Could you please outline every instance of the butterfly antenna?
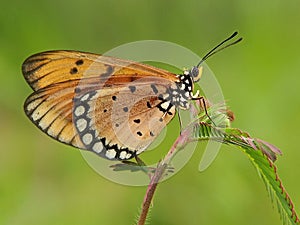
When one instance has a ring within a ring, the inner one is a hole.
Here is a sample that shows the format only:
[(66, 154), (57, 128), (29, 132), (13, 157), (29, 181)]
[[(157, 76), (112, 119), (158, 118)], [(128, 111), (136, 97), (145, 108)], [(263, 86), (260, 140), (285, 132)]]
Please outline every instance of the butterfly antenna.
[(201, 60), (198, 64), (197, 67), (199, 67), (205, 60), (213, 55), (218, 52), (228, 47), (236, 44), (242, 40), (242, 38), (240, 38), (237, 40), (224, 46), (220, 48), (219, 47), (233, 38), (238, 34), (238, 32), (234, 32), (232, 35), (220, 43), (207, 53)]

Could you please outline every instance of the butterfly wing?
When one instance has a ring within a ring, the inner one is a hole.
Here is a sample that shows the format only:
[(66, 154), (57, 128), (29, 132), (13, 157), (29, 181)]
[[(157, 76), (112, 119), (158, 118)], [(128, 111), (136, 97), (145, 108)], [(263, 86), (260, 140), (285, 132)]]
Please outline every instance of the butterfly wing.
[(143, 64), (94, 54), (70, 51), (56, 51), (41, 53), (28, 58), (23, 65), (23, 75), (35, 92), (26, 100), (24, 107), (26, 114), (39, 128), (52, 137), (62, 142), (84, 149), (92, 150), (100, 155), (110, 159), (128, 159), (145, 150), (175, 114), (175, 107), (165, 103), (163, 96), (166, 92), (167, 88), (171, 86), (177, 78), (174, 74)]
[(71, 81), (67, 83), (55, 84), (43, 89), (41, 89), (31, 94), (26, 100), (24, 104), (24, 110), (26, 114), (33, 123), (39, 128), (47, 134), (57, 140), (61, 142), (75, 146), (83, 149), (84, 147), (80, 141), (72, 121), (72, 113), (73, 105), (74, 89), (78, 82)]
[(79, 80), (83, 78), (93, 78), (97, 77), (100, 79), (107, 79), (107, 77), (112, 78), (112, 82), (116, 85), (115, 77), (122, 82), (120, 83), (130, 82), (142, 78), (146, 76), (163, 78), (170, 81), (177, 81), (178, 79), (175, 75), (167, 71), (144, 64), (122, 59), (101, 55), (76, 51), (48, 51), (33, 55), (25, 60), (22, 66), (22, 71), (25, 79), (34, 91), (56, 83), (67, 82), (74, 80)]
[[(75, 98), (74, 115), (74, 120), (75, 126), (85, 148), (96, 152), (101, 155), (111, 159), (113, 158), (124, 159), (129, 158), (144, 151), (153, 141), (170, 120), (175, 116), (175, 106), (171, 106), (167, 111), (162, 105), (165, 103), (156, 95), (151, 87), (152, 83), (143, 81), (131, 82), (129, 86), (125, 85), (113, 88), (104, 88), (79, 95)], [(161, 85), (156, 85), (157, 90), (163, 93), (167, 87)], [(105, 146), (106, 151), (103, 150)]]

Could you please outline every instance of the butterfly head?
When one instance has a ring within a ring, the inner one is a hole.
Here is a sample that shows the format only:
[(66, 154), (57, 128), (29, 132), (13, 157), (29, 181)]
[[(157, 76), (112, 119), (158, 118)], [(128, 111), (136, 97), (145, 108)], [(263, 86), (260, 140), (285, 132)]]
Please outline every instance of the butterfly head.
[[(203, 70), (203, 68), (202, 66), (198, 67), (194, 66), (189, 70), (185, 70), (181, 76), (181, 82), (186, 84), (187, 86), (182, 85), (181, 87), (181, 89), (186, 91), (187, 93), (185, 94), (191, 97), (189, 98), (193, 98), (197, 95), (198, 97), (198, 94), (194, 95), (193, 93), (194, 89), (194, 83), (199, 81), (201, 78)], [(182, 88), (183, 86), (185, 89)], [(198, 90), (197, 93), (199, 92)]]
[(199, 67), (194, 66), (189, 72), (189, 74), (191, 77), (193, 81), (194, 82), (195, 82), (199, 81), (202, 75), (203, 69), (203, 67), (202, 66), (198, 68)]
[(195, 66), (193, 67), (189, 70), (185, 70), (183, 73), (184, 77), (185, 76), (191, 77), (190, 78), (192, 81), (194, 83), (199, 81), (202, 75), (203, 69), (203, 67), (202, 66), (198, 68), (198, 67)]

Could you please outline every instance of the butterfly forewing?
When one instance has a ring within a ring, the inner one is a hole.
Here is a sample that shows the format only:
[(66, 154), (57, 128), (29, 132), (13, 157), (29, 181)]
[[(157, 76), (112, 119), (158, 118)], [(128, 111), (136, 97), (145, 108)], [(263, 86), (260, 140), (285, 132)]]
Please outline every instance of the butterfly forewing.
[(175, 106), (165, 104), (164, 100), (168, 87), (172, 86), (178, 79), (174, 74), (147, 65), (100, 55), (71, 51), (54, 51), (34, 55), (25, 61), (22, 68), (26, 80), (35, 91), (26, 101), (24, 107), (27, 115), (39, 128), (52, 137), (62, 142), (84, 149), (92, 150), (100, 155), (110, 159), (128, 159), (142, 152), (157, 136), (169, 121), (175, 116)]
[(22, 71), (25, 78), (29, 85), (35, 90), (43, 88), (56, 83), (67, 82), (74, 80), (78, 80), (84, 77), (86, 78), (93, 77), (91, 78), (107, 79), (107, 75), (113, 75), (118, 77), (117, 80), (125, 80), (121, 83), (127, 82), (147, 76), (154, 77), (161, 77), (171, 81), (176, 81), (178, 78), (171, 73), (167, 71), (143, 64), (127, 60), (120, 59), (112, 57), (95, 54), (75, 51), (50, 51), (36, 54), (26, 59), (22, 66)]

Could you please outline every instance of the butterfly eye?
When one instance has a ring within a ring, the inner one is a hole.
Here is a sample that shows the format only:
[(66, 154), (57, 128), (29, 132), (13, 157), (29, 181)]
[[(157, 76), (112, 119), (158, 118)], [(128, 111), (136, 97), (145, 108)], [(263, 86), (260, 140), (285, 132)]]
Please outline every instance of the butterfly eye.
[(200, 80), (202, 73), (202, 68), (204, 67), (197, 68), (199, 67), (194, 66), (191, 70), (190, 73), (192, 77), (194, 82), (198, 82), (196, 81)]

